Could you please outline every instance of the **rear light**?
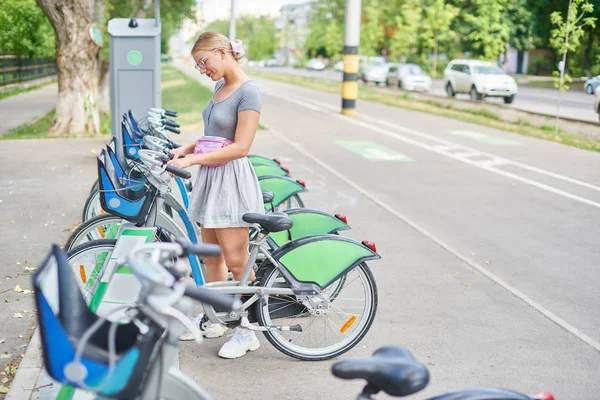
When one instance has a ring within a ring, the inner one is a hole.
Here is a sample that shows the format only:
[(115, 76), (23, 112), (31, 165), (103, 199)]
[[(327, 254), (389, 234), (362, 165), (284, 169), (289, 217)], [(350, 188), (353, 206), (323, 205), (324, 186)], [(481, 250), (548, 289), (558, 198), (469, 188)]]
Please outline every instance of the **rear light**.
[(347, 225), (348, 224), (347, 219), (347, 218), (344, 214), (338, 213), (336, 213), (335, 216), (337, 218), (343, 222)]
[(548, 392), (538, 392), (532, 396), (533, 400), (555, 400), (553, 396), (553, 395)]
[(377, 251), (376, 246), (374, 242), (368, 240), (364, 240), (363, 242), (362, 240), (362, 244), (369, 248), (374, 252), (377, 253)]
[(295, 181), (303, 187), (306, 188), (306, 184), (304, 180), (302, 180), (299, 179)]
[(281, 165), (281, 161), (277, 158), (273, 158), (273, 162), (274, 160), (277, 164)]
[(283, 169), (289, 176), (290, 172), (289, 168), (282, 166), (280, 166), (282, 170)]

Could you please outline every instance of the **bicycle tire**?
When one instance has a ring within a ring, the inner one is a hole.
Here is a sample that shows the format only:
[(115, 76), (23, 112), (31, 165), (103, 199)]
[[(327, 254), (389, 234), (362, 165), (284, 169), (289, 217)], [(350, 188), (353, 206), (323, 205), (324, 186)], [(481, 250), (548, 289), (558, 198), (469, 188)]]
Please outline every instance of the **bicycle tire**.
[[(267, 339), (276, 349), (289, 356), (300, 360), (317, 361), (331, 359), (347, 352), (359, 343), (368, 332), (374, 320), (377, 311), (378, 297), (375, 280), (367, 264), (363, 262), (355, 267), (349, 274), (355, 271), (363, 278), (366, 285), (364, 312), (357, 328), (352, 330), (352, 334), (335, 344), (321, 349), (304, 350), (298, 345), (292, 343), (292, 339), (284, 337), (284, 332), (270, 330), (262, 332)], [(261, 326), (273, 325), (273, 319), (269, 312), (270, 295), (265, 295), (262, 302), (255, 305), (255, 313)], [(273, 285), (280, 273), (273, 265), (269, 265), (262, 275), (260, 285), (268, 288)], [(336, 305), (344, 299), (336, 298)], [(305, 327), (311, 328), (313, 321)], [(351, 285), (355, 278), (347, 287)], [(327, 320), (324, 325), (327, 326)], [(303, 331), (298, 338), (302, 336)], [(351, 317), (346, 323), (352, 319)]]
[[(123, 222), (123, 218), (109, 214), (101, 214), (93, 217), (82, 223), (76, 228), (68, 239), (63, 248), (66, 252), (83, 243), (95, 240), (104, 240), (105, 238), (94, 237), (96, 229), (101, 225), (120, 224)], [(161, 242), (171, 242), (172, 239), (169, 233), (162, 227), (157, 227), (156, 239)], [(82, 241), (83, 237), (87, 237), (87, 241)]]

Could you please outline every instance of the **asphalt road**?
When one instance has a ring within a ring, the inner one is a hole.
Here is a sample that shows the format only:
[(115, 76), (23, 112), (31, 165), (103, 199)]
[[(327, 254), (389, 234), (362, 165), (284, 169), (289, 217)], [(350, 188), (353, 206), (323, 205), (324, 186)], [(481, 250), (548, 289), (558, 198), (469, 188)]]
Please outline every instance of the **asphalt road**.
[[(548, 389), (558, 398), (592, 400), (600, 388), (600, 317), (597, 298), (600, 285), (600, 155), (593, 153), (475, 125), (366, 102), (358, 102), (358, 118), (340, 117), (338, 96), (262, 79), (255, 79), (263, 94), (262, 122), (272, 133), (259, 133), (253, 152), (280, 157), (296, 177), (306, 179), (310, 192), (304, 196), (308, 206), (347, 214), (352, 228), (348, 236), (375, 241), (384, 259), (371, 264), (379, 286), (380, 302), (377, 320), (366, 339), (346, 357), (369, 355), (380, 346), (391, 344), (406, 346), (431, 369), (432, 382), (420, 399), (447, 390), (473, 386), (508, 387), (525, 393)], [(262, 349), (234, 363), (214, 357), (224, 339), (208, 341), (200, 347), (185, 343), (181, 355), (182, 369), (220, 397), (352, 399), (362, 385), (334, 380), (329, 373), (330, 362), (307, 364), (292, 360), (273, 349), (264, 339)], [(226, 385), (218, 371), (228, 376), (245, 375), (248, 385)], [(189, 76), (198, 76), (188, 67)]]
[[(373, 326), (362, 343), (342, 358), (367, 356), (383, 345), (404, 345), (431, 370), (430, 386), (418, 398), (430, 397), (443, 391), (476, 386), (504, 387), (527, 393), (542, 390), (553, 392), (557, 399), (595, 400), (600, 389), (600, 318), (598, 297), (600, 284), (600, 155), (594, 153), (440, 117), (359, 101), (357, 118), (340, 117), (338, 96), (262, 79), (254, 79), (264, 96), (261, 123), (269, 129), (258, 133), (251, 153), (280, 157), (294, 177), (306, 180), (309, 192), (303, 195), (307, 206), (347, 214), (352, 230), (344, 233), (355, 239), (374, 240), (383, 259), (370, 263), (379, 289), (379, 310)], [(0, 287), (5, 303), (0, 314), (0, 352), (18, 358), (31, 332), (33, 303), (31, 294), (14, 292), (15, 285), (31, 290), (29, 264), (35, 267), (52, 242), (65, 242), (68, 228), (77, 221), (91, 183), (96, 177), (94, 154), (107, 140), (59, 140), (3, 141), (3, 149), (12, 156), (0, 158), (0, 241), (4, 264)], [(181, 344), (180, 365), (183, 372), (201, 384), (217, 399), (354, 399), (363, 384), (335, 379), (329, 371), (333, 361), (314, 363), (296, 361), (275, 350), (263, 337), (261, 349), (238, 360), (221, 360), (215, 355), (226, 338), (206, 341), (200, 346), (187, 342)], [(186, 132), (177, 141), (193, 141), (199, 133)], [(199, 77), (191, 66), (183, 67), (190, 76)]]
[[(557, 112), (557, 99), (558, 91), (552, 88), (537, 87), (524, 85), (520, 85), (517, 97), (513, 104), (507, 106), (523, 110), (543, 113), (555, 116)], [(581, 90), (575, 88), (561, 94), (560, 115), (566, 117), (589, 121), (598, 122), (598, 115), (593, 109), (594, 96), (589, 95)], [(322, 79), (336, 80), (341, 81), (342, 77), (342, 73), (330, 70), (320, 71), (310, 71), (303, 69), (299, 69), (280, 67), (282, 68), (262, 68), (261, 71), (312, 77)], [(431, 94), (442, 97), (446, 97), (445, 86), (445, 82), (441, 79), (437, 79), (433, 81)], [(502, 98), (486, 98), (486, 102), (504, 105)], [(469, 99), (468, 94), (460, 94), (456, 96), (461, 99)]]

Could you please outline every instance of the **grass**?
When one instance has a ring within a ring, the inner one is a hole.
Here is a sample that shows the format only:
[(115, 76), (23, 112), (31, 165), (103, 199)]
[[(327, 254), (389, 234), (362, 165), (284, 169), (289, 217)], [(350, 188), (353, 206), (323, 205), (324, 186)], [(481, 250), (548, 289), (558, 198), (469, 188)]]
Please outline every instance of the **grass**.
[[(453, 108), (451, 104), (446, 105), (432, 99), (422, 100), (410, 96), (406, 93), (383, 91), (371, 86), (361, 86), (359, 92), (359, 99), (376, 102), (409, 110), (423, 112), (449, 118), (463, 121), (523, 135), (535, 137), (564, 144), (582, 149), (600, 152), (600, 142), (568, 133), (561, 130), (556, 135), (554, 126), (546, 125), (537, 127), (526, 121), (521, 120), (514, 122), (505, 121), (498, 115), (486, 109), (463, 109)], [(260, 78), (264, 78), (331, 93), (340, 94), (342, 85), (338, 82), (312, 79), (312, 78), (254, 71), (250, 71), (249, 74)]]
[(212, 96), (212, 91), (174, 67), (163, 64), (161, 78), (162, 88), (162, 104), (164, 108), (173, 109), (178, 111), (178, 116), (177, 121), (181, 126), (181, 130), (200, 130), (203, 126), (202, 109), (210, 100)]
[[(211, 98), (212, 92), (193, 79), (171, 66), (162, 65), (162, 101), (163, 107), (177, 110), (179, 116), (176, 121), (181, 124), (181, 129), (201, 129), (203, 125), (202, 118), (202, 108)], [(37, 120), (20, 126), (5, 134), (0, 136), (0, 140), (17, 139), (26, 139), (79, 137), (96, 137), (97, 135), (86, 134), (49, 136), (48, 132), (53, 124), (55, 109)], [(111, 120), (110, 113), (101, 115), (100, 128), (102, 135), (109, 135), (111, 131)]]

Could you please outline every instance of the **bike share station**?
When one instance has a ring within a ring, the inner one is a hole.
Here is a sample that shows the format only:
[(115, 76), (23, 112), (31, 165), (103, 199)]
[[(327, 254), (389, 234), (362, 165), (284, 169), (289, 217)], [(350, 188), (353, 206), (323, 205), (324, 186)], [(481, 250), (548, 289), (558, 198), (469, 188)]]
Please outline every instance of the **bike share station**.
[[(161, 67), (160, 62), (161, 40), (160, 8), (159, 0), (154, 0), (155, 19), (117, 18), (108, 21), (108, 31), (110, 39), (110, 90), (112, 122), (111, 129), (115, 146), (123, 147), (123, 136), (121, 132), (121, 117), (131, 109), (135, 115), (144, 116), (149, 109), (161, 107)], [(141, 286), (139, 282), (125, 266), (117, 265), (117, 259), (122, 259), (130, 250), (138, 245), (151, 242), (157, 228), (137, 227), (131, 223), (123, 223), (116, 235), (119, 239), (111, 256), (107, 263), (107, 271), (116, 269), (115, 273), (104, 274), (96, 293), (103, 292), (101, 296), (94, 296), (90, 308), (99, 315), (107, 315), (114, 309), (126, 304), (130, 304), (136, 300)], [(44, 399), (88, 399), (93, 398), (92, 394), (56, 382), (43, 370), (36, 384), (37, 388), (36, 395)], [(56, 298), (48, 300), (58, 305), (58, 293), (54, 293)], [(117, 320), (124, 315), (116, 314), (110, 318)], [(110, 282), (104, 280), (111, 276)]]

